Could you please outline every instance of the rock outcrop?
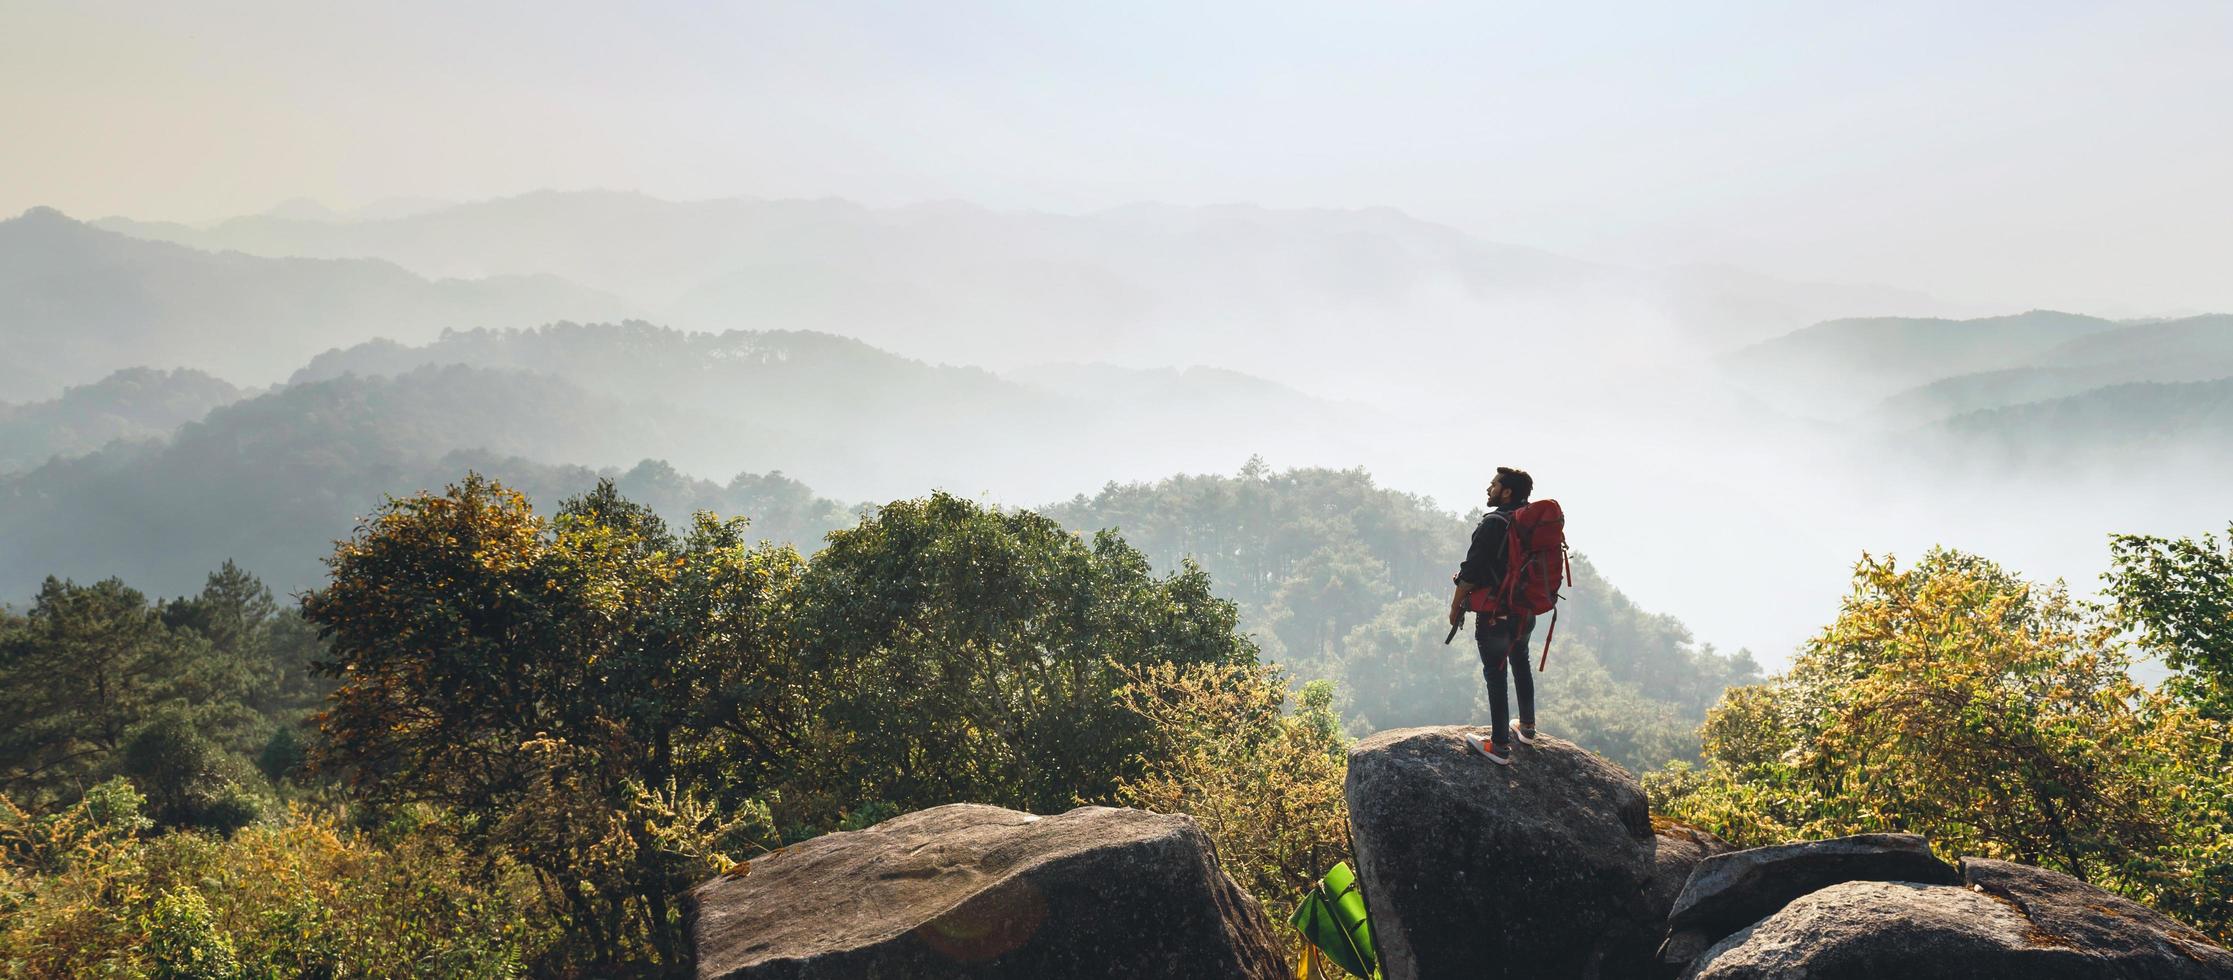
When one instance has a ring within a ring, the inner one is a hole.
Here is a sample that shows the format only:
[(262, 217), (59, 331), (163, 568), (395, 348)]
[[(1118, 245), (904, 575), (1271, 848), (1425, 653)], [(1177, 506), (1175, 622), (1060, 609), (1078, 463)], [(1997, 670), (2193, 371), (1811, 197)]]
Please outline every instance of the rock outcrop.
[(1742, 980), (1801, 976), (1814, 980), (1887, 977), (1915, 980), (1939, 978), (2014, 977), (2029, 980), (2226, 980), (2233, 977), (2233, 955), (2177, 921), (2059, 872), (2000, 861), (1964, 857), (1960, 873), (1967, 886), (1910, 882), (1855, 881), (1829, 886), (1800, 897), (1764, 919), (1725, 938), (1698, 957), (1683, 976), (1688, 980)]
[(2233, 953), (2216, 945), (2198, 931), (2146, 907), (2056, 871), (1997, 860), (1968, 857), (1961, 859), (1961, 877), (1972, 889), (2012, 905), (2024, 915), (2037, 933), (2081, 951), (2098, 964), (2095, 976), (2135, 980), (2143, 978), (2233, 978)]
[(748, 875), (718, 878), (691, 891), (685, 910), (700, 978), (1069, 978), (1118, 977), (1285, 978), (1287, 971), (1279, 938), (1257, 904), (1221, 871), (1208, 836), (1188, 817), (1094, 806), (1044, 818), (986, 805), (956, 804), (911, 813), (857, 832), (828, 834), (754, 861)]
[[(1648, 934), (1637, 941), (1636, 948), (1645, 953), (1661, 948), (1667, 919), (1696, 866), (1707, 858), (1737, 850), (1734, 846), (1715, 835), (1686, 825), (1661, 822), (1655, 817), (1655, 845), (1652, 874), (1645, 893)], [(1675, 976), (1690, 957), (1677, 964), (1658, 964), (1655, 957), (1645, 956), (1650, 962), (1628, 961), (1620, 969), (1607, 971), (1607, 976)], [(1690, 956), (1703, 951), (1708, 943), (1692, 951)]]
[(1830, 886), (1796, 899), (1775, 914), (1719, 942), (1694, 961), (1683, 980), (1766, 980), (1801, 977), (1811, 980), (1953, 980), (1957, 978), (2020, 978), (2024, 980), (2099, 980), (2102, 976), (2083, 954), (2040, 935), (2018, 909), (1991, 897), (1959, 886), (1857, 880)]
[(1955, 869), (1932, 855), (1926, 838), (1911, 834), (1867, 834), (1749, 849), (1715, 855), (1698, 862), (1667, 915), (1667, 935), (1658, 957), (1667, 966), (1678, 969), (1727, 936), (1767, 917), (1798, 898), (1831, 885), (1853, 881), (1900, 881), (1930, 884), (1956, 884), (1960, 879)]
[(1626, 771), (1561, 739), (1544, 737), (1534, 746), (1517, 746), (1514, 766), (1499, 766), (1466, 749), (1458, 727), (1395, 730), (1378, 733), (1351, 747), (1346, 785), (1357, 866), (1387, 980), (1493, 977), (1548, 979), (1614, 977), (1625, 963), (1647, 963), (1660, 920), (1647, 905), (1658, 845), (1640, 786)]

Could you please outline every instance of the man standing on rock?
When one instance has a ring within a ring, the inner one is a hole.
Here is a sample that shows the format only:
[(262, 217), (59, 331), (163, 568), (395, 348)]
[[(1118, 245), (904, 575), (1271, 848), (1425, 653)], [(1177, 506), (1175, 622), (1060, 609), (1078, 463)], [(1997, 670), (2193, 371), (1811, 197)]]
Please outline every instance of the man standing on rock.
[[(1536, 734), (1533, 680), (1525, 652), (1534, 624), (1533, 615), (1494, 616), (1476, 615), (1476, 638), (1492, 712), (1492, 738), (1485, 740), (1472, 732), (1463, 736), (1467, 744), (1501, 766), (1512, 764), (1511, 737), (1525, 744), (1533, 744)], [(1469, 594), (1479, 589), (1497, 590), (1507, 567), (1512, 515), (1527, 503), (1532, 492), (1532, 477), (1523, 470), (1500, 466), (1487, 489), (1488, 512), (1472, 534), (1468, 552), (1457, 573), (1448, 622), (1454, 627), (1462, 626)], [(1508, 663), (1519, 717), (1510, 720), (1506, 676)]]

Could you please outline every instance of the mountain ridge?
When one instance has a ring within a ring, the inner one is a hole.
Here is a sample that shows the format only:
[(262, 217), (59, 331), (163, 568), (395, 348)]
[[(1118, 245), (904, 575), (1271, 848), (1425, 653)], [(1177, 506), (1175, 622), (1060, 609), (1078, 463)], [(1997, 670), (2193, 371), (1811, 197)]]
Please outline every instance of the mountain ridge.
[(270, 258), (134, 238), (76, 221), (51, 208), (36, 208), (0, 223), (0, 322), (22, 326), (12, 332), (10, 358), (0, 362), (0, 401), (38, 400), (138, 363), (197, 369), (239, 385), (276, 381), (319, 349), (381, 335), (416, 339), (446, 325), (542, 322), (568, 315), (625, 313), (619, 301), (545, 275), (478, 280), (426, 279), (385, 260)]

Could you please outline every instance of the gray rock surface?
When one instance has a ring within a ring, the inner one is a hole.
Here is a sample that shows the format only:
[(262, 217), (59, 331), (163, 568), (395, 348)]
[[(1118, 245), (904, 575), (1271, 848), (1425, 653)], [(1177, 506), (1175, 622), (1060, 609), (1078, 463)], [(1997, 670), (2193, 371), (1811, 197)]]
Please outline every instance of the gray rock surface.
[(1976, 890), (2014, 906), (2030, 921), (2037, 934), (2080, 950), (2096, 963), (2094, 976), (2112, 980), (2233, 978), (2233, 952), (2217, 946), (2197, 930), (2146, 907), (2057, 871), (1996, 860), (1964, 857), (1960, 868), (1963, 880)]
[(985, 805), (955, 804), (911, 813), (857, 832), (828, 834), (752, 861), (748, 875), (721, 877), (691, 890), (684, 908), (700, 980), (754, 978), (910, 978), (1284, 978), (1288, 973), (1280, 940), (1260, 908), (1219, 868), (1211, 842), (1190, 817), (1093, 806), (1046, 818)]
[(1931, 854), (1926, 838), (1911, 834), (1868, 834), (1741, 850), (1710, 856), (1697, 863), (1667, 916), (1667, 934), (1659, 953), (1660, 962), (1675, 967), (1687, 962), (1729, 934), (1764, 919), (1797, 898), (1833, 884), (1854, 881), (1903, 881), (1930, 884), (1957, 884), (1960, 880), (1957, 871)]
[(1620, 964), (1648, 962), (1658, 919), (1647, 906), (1657, 845), (1640, 785), (1624, 770), (1563, 740), (1544, 736), (1535, 746), (1517, 746), (1514, 766), (1498, 766), (1465, 748), (1459, 727), (1397, 729), (1376, 734), (1351, 747), (1345, 787), (1359, 875), (1387, 980), (1503, 977), (1554, 980), (1619, 976)]
[[(1650, 934), (1639, 943), (1640, 947), (1665, 949), (1661, 944), (1664, 923), (1696, 866), (1706, 858), (1737, 850), (1734, 846), (1711, 833), (1685, 825), (1669, 823), (1661, 825), (1655, 823), (1656, 845), (1653, 858), (1654, 869), (1645, 894)], [(1629, 964), (1625, 969), (1607, 972), (1611, 976), (1675, 976), (1683, 966), (1721, 937), (1706, 938), (1699, 934), (1686, 932), (1678, 935), (1696, 938), (1681, 958), (1664, 963), (1654, 962)]]
[(2097, 980), (2104, 976), (2093, 958), (2041, 934), (2022, 912), (2005, 902), (1962, 886), (1873, 881), (1856, 881), (1833, 885), (1794, 900), (1772, 916), (1721, 941), (1692, 963), (1683, 980), (1770, 980), (1775, 977), (1814, 980), (1969, 980), (1976, 978), (2020, 978), (2024, 980)]

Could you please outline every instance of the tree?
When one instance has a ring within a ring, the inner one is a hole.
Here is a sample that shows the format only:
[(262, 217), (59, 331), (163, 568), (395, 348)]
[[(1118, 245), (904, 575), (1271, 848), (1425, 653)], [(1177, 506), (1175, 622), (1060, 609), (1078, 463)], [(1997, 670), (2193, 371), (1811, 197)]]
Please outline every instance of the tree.
[(2218, 757), (2225, 727), (2132, 682), (2114, 631), (2089, 621), (2062, 588), (2027, 583), (1986, 559), (1935, 549), (1910, 568), (1864, 556), (1837, 620), (1806, 645), (1789, 673), (1757, 687), (1731, 689), (1708, 719), (1705, 770), (1655, 778), (1654, 795), (1668, 813), (1748, 845), (1869, 831), (1926, 833), (1946, 853), (1998, 857), (2052, 867), (2182, 913), (2223, 935), (2233, 926), (2223, 904), (2233, 886), (2233, 831), (2223, 807), (2233, 800), (2233, 776)]
[(187, 709), (175, 706), (159, 712), (136, 730), (121, 752), (120, 769), (145, 794), (150, 814), (160, 827), (190, 827), (228, 834), (256, 819), (263, 807), (250, 787), (255, 784), (254, 771), (242, 758), (224, 751), (201, 732)]
[(1255, 649), (1234, 633), (1235, 607), (1213, 595), (1207, 575), (1191, 565), (1168, 577), (1154, 578), (1144, 557), (1111, 532), (1085, 541), (1049, 519), (1027, 512), (1005, 513), (943, 493), (887, 505), (854, 528), (836, 532), (808, 567), (801, 590), (802, 642), (823, 707), (812, 780), (837, 806), (879, 802), (907, 809), (968, 799), (1049, 813), (1110, 794), (1119, 778), (1134, 773), (1148, 723), (1117, 705), (1113, 693), (1125, 683), (1124, 670), (1157, 663), (1249, 664)]
[(1370, 619), (1397, 594), (1389, 580), (1388, 568), (1357, 543), (1319, 548), (1294, 566), (1273, 594), (1269, 617), (1288, 654), (1313, 676), (1325, 676), (1338, 666), (1339, 644), (1353, 629)]
[(142, 594), (111, 578), (86, 586), (49, 577), (28, 614), (0, 648), (0, 716), (10, 720), (0, 731), (0, 789), (21, 803), (41, 807), (72, 799), (105, 775), (128, 736), (154, 705), (171, 696), (178, 686), (169, 635)]
[(1193, 816), (1216, 842), (1221, 864), (1246, 890), (1268, 904), (1289, 901), (1351, 852), (1344, 788), (1347, 743), (1332, 707), (1332, 686), (1323, 680), (1304, 685), (1293, 714), (1287, 713), (1288, 687), (1278, 669), (1226, 664), (1158, 665), (1129, 670), (1130, 683), (1120, 692), (1121, 704), (1151, 724), (1138, 775), (1120, 781), (1116, 798), (1127, 805)]
[(1372, 620), (1356, 627), (1344, 640), (1340, 656), (1339, 692), (1343, 701), (1342, 716), (1355, 734), (1402, 727), (1467, 723), (1485, 715), (1485, 689), (1479, 656), (1470, 628), (1445, 645), (1447, 597), (1423, 593), (1384, 606)]
[(2171, 689), (2218, 720), (2233, 720), (2233, 526), (2229, 526), (2228, 538), (2222, 542), (2213, 535), (2175, 539), (2134, 535), (2114, 535), (2111, 544), (2111, 569), (2105, 577), (2115, 622), (2134, 633), (2144, 649), (2160, 656), (2176, 673)]
[(543, 521), (519, 493), (471, 474), (444, 493), (394, 500), (330, 557), (331, 584), (304, 598), (305, 614), (328, 638), (331, 660), (322, 666), (341, 682), (320, 722), (326, 738), (316, 761), (375, 802), (430, 801), (485, 817), (489, 840), (538, 872), (600, 968), (609, 971), (642, 942), (659, 964), (681, 962), (679, 914), (670, 901), (689, 873), (631, 812), (637, 786), (722, 776), (730, 793), (747, 793), (788, 756), (802, 713), (782, 636), (799, 559), (789, 548), (747, 548), (742, 523), (701, 515), (687, 536), (676, 537), (651, 512), (620, 497), (608, 481)]

